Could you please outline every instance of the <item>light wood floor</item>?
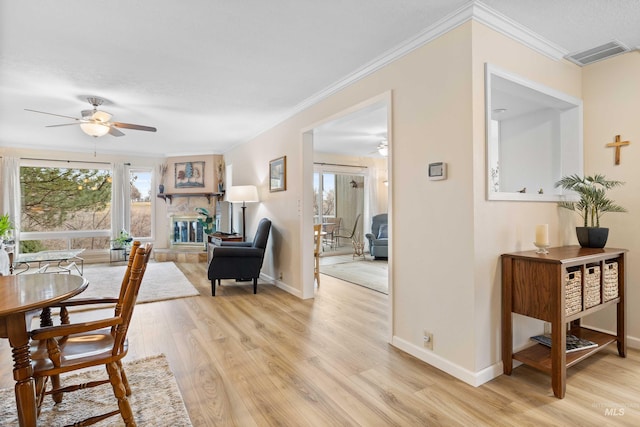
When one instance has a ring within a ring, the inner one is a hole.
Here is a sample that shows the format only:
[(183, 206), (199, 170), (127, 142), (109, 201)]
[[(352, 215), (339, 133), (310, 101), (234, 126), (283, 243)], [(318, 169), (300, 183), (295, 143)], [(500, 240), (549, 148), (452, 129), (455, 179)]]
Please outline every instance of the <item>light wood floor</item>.
[[(224, 286), (211, 298), (204, 264), (180, 264), (179, 266), (201, 292), (201, 296), (137, 305), (130, 331), (130, 359), (161, 353), (166, 355), (176, 378), (194, 426), (426, 426), (539, 426), (556, 425), (575, 426), (640, 425), (640, 351), (630, 350), (627, 359), (619, 358), (612, 348), (603, 351), (568, 371), (567, 397), (560, 401), (552, 396), (549, 377), (527, 367), (516, 368), (512, 377), (502, 376), (478, 388), (472, 387), (386, 344), (387, 296), (361, 287), (340, 285), (335, 278), (324, 276), (315, 301), (302, 301), (270, 285), (259, 285), (257, 296), (252, 294), (250, 284)], [(0, 387), (13, 387), (9, 349), (5, 339), (0, 341)]]

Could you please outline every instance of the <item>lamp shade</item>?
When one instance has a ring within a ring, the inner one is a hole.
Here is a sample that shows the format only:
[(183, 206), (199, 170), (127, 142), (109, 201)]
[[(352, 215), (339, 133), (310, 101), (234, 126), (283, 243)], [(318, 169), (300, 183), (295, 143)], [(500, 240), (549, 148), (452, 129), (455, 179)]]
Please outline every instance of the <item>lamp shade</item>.
[(246, 185), (244, 186), (231, 186), (227, 191), (227, 201), (232, 203), (243, 202), (259, 202), (258, 194), (256, 186), (250, 185)]

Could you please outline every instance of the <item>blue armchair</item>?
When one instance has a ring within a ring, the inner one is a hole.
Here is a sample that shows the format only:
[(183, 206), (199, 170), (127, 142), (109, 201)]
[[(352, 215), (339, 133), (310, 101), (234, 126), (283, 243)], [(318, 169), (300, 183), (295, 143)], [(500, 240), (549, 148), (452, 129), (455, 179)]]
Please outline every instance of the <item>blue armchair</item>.
[(221, 279), (235, 279), (239, 281), (253, 280), (253, 293), (257, 293), (257, 280), (259, 276), (262, 265), (271, 225), (271, 221), (263, 217), (259, 223), (253, 242), (222, 242), (221, 246), (215, 248), (208, 269), (208, 279), (211, 280), (212, 291), (212, 295), (215, 296), (215, 280), (220, 285)]
[(369, 242), (369, 248), (371, 256), (375, 259), (382, 258), (388, 258), (388, 214), (384, 213), (373, 216), (372, 219), (371, 233), (367, 233), (366, 236)]

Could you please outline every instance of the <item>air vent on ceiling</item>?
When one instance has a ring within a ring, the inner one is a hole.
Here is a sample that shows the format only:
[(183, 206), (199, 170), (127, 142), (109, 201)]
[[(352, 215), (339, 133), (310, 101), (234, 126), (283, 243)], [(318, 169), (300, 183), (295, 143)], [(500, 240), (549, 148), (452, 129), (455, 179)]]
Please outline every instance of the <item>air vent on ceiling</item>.
[(615, 40), (600, 46), (566, 56), (567, 59), (581, 66), (587, 65), (592, 63), (612, 57), (630, 50), (627, 46), (618, 41)]

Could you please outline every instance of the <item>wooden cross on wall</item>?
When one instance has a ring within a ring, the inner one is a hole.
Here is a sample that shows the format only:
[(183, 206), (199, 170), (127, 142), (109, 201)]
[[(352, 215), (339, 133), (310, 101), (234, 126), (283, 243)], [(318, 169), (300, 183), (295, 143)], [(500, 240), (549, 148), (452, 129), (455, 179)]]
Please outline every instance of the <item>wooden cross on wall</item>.
[(630, 144), (630, 141), (621, 141), (621, 139), (620, 135), (616, 135), (615, 140), (615, 142), (606, 144), (606, 147), (615, 147), (615, 165), (619, 165), (620, 163), (621, 146), (626, 146)]

